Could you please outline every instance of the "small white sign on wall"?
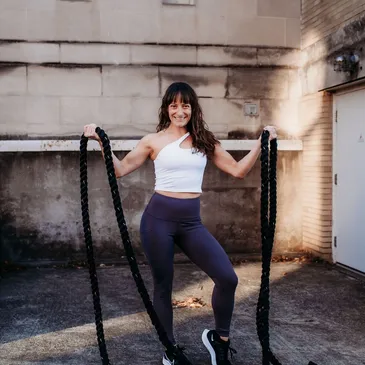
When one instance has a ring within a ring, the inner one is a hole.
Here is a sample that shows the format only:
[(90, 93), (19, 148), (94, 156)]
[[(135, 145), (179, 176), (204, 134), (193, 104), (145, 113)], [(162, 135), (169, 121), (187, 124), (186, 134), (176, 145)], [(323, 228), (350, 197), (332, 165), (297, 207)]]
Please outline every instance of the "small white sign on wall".
[(245, 103), (244, 106), (244, 113), (245, 115), (256, 116), (258, 115), (258, 105), (255, 103)]
[(195, 5), (196, 0), (162, 0), (163, 5), (164, 4), (175, 5)]

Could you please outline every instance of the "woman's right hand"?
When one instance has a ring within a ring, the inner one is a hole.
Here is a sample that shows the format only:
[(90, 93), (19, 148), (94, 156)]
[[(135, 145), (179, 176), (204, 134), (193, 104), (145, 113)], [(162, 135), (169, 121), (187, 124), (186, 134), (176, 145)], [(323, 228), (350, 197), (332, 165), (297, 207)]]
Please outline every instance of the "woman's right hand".
[(93, 139), (99, 142), (100, 142), (100, 138), (96, 132), (95, 131), (96, 127), (97, 129), (97, 125), (95, 124), (84, 125), (84, 136), (90, 139)]

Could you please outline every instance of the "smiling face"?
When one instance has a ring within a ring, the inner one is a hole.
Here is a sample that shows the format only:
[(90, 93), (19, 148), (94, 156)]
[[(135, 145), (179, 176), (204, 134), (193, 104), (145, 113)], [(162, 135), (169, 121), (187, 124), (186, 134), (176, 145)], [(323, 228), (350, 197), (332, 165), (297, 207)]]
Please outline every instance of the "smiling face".
[(200, 105), (198, 96), (191, 86), (184, 82), (173, 82), (167, 89), (162, 99), (161, 106), (159, 110), (159, 123), (156, 128), (157, 132), (165, 131), (171, 126), (174, 128), (183, 128), (190, 133), (193, 147), (205, 154), (210, 158), (213, 158), (215, 147), (219, 142), (214, 135), (209, 129), (204, 119), (202, 109)]
[(204, 123), (201, 108), (199, 104), (198, 97), (194, 90), (187, 84), (183, 82), (175, 82), (168, 87), (162, 99), (162, 103), (159, 112), (159, 123), (157, 127), (157, 131), (166, 130), (170, 125), (174, 127), (184, 128), (191, 133), (198, 133), (203, 128), (204, 130)]
[(181, 128), (186, 126), (189, 122), (191, 118), (192, 113), (192, 109), (190, 104), (186, 103), (184, 103), (181, 97), (181, 95), (177, 95), (177, 97), (173, 101), (168, 107), (168, 112), (169, 118), (172, 124), (176, 126)]

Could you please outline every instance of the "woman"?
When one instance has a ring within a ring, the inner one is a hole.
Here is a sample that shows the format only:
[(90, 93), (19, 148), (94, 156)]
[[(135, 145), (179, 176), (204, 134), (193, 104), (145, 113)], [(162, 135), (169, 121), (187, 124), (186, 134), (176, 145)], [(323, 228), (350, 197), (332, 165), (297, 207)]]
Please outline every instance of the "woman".
[[(219, 142), (206, 126), (196, 92), (186, 83), (178, 82), (169, 86), (163, 98), (159, 114), (159, 122), (156, 133), (150, 134), (142, 138), (134, 149), (121, 161), (113, 154), (114, 167), (117, 177), (122, 177), (137, 169), (149, 158), (154, 161), (156, 179), (155, 184), (155, 191), (142, 216), (140, 230), (142, 244), (152, 272), (154, 283), (153, 303), (157, 314), (172, 343), (176, 344), (173, 332), (173, 314), (171, 301), (173, 273), (173, 260), (174, 244), (178, 245), (185, 254), (213, 280), (215, 284), (212, 296), (212, 305), (215, 321), (215, 330), (203, 330), (202, 339), (211, 356), (212, 365), (229, 365), (228, 354), (230, 347), (229, 333), (234, 303), (235, 292), (238, 280), (229, 259), (220, 245), (201, 223), (200, 214), (200, 199), (203, 176), (208, 158), (220, 169), (237, 178), (243, 178), (252, 168), (260, 153), (260, 137), (253, 149), (242, 159), (238, 162), (226, 151), (221, 146)], [(178, 344), (173, 354), (165, 351), (162, 361), (163, 365), (192, 365)], [(84, 126), (84, 135), (101, 142), (95, 131), (96, 124)], [(269, 126), (264, 128), (270, 132), (270, 140), (277, 137), (274, 127)]]

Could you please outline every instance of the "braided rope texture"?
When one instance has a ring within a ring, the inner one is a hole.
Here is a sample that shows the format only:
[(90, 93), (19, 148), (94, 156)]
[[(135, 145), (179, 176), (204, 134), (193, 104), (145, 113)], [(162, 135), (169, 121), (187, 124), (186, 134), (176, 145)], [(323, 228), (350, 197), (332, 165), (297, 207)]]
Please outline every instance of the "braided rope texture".
[[(269, 133), (264, 130), (261, 141), (261, 225), (262, 247), (262, 271), (260, 291), (257, 305), (256, 318), (257, 333), (262, 347), (262, 365), (282, 365), (270, 350), (269, 332), (270, 288), (269, 284), (270, 268), (276, 221), (276, 178), (277, 140), (270, 141), (270, 153), (269, 149)], [(177, 350), (170, 341), (157, 316), (140, 273), (128, 232), (121, 203), (113, 162), (109, 139), (103, 130), (98, 127), (96, 132), (102, 140), (106, 168), (119, 229), (132, 274), (139, 292), (152, 323), (155, 327), (160, 341), (168, 351), (174, 354)], [(80, 179), (81, 205), (84, 233), (94, 309), (97, 338), (101, 358), (103, 365), (111, 365), (108, 356), (105, 340), (99, 290), (93, 248), (89, 214), (88, 194), (87, 159), (87, 149), (88, 137), (82, 136), (80, 142)], [(317, 365), (310, 361), (308, 365)]]
[[(139, 293), (145, 306), (147, 312), (157, 332), (160, 341), (167, 350), (174, 354), (178, 350), (168, 338), (166, 333), (154, 309), (147, 290), (141, 276), (130, 239), (124, 216), (114, 168), (112, 155), (109, 138), (103, 130), (97, 127), (96, 132), (102, 141), (106, 168), (114, 206), (116, 216), (120, 233), (129, 265)], [(110, 365), (105, 342), (99, 291), (93, 248), (89, 214), (88, 193), (87, 160), (87, 148), (88, 138), (83, 135), (80, 142), (80, 176), (81, 206), (85, 241), (87, 252), (87, 256), (93, 301), (98, 345), (103, 365)]]
[[(282, 365), (272, 352), (270, 348), (269, 325), (270, 297), (270, 270), (276, 223), (277, 205), (277, 139), (270, 140), (270, 150), (269, 147), (269, 131), (263, 131), (261, 138), (261, 214), (261, 237), (262, 243), (261, 247), (262, 251), (262, 270), (260, 290), (256, 311), (256, 324), (257, 332), (262, 349), (262, 365)], [(308, 365), (317, 365), (310, 361)]]

